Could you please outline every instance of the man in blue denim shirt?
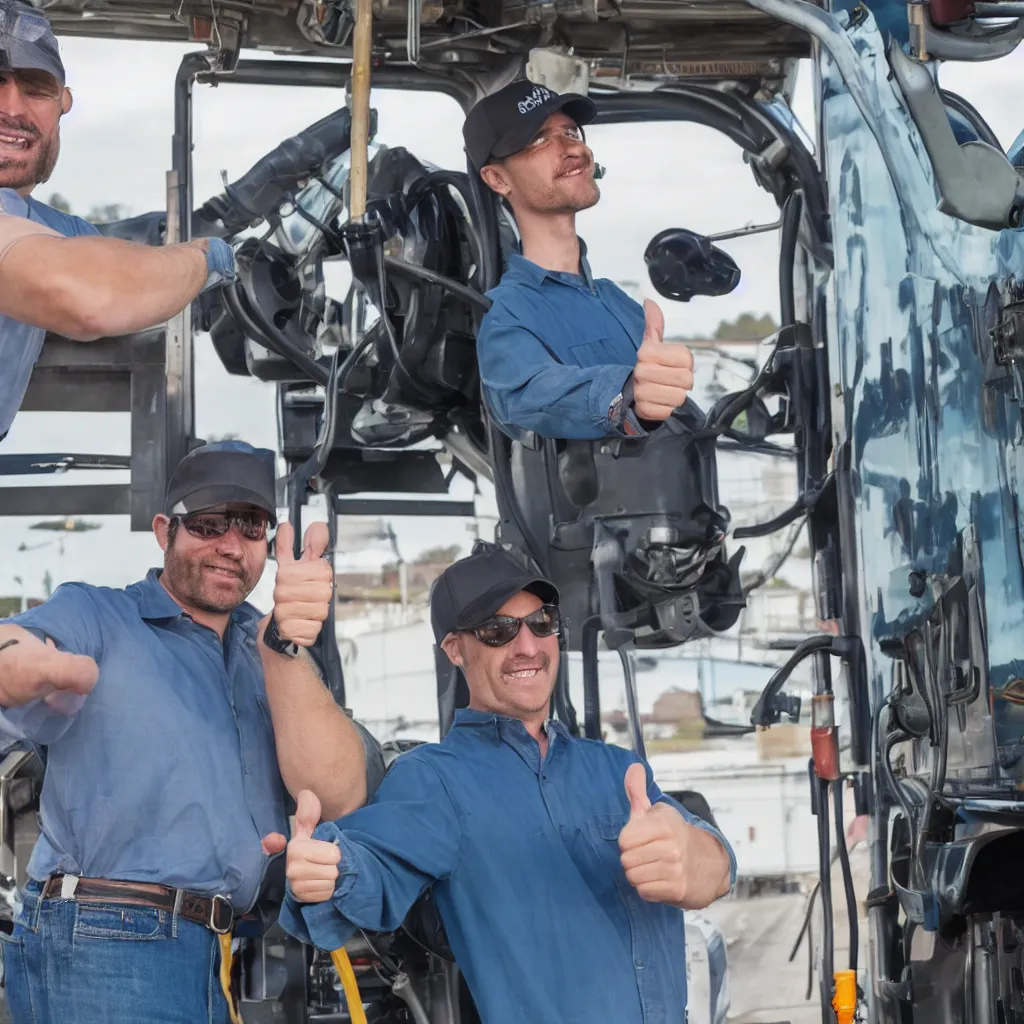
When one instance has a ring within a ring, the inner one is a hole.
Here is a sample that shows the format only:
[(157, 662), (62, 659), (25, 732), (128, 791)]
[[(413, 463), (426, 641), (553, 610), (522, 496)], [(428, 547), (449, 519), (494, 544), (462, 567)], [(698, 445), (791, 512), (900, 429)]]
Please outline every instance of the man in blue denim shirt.
[(333, 569), (321, 556), (327, 544), (326, 523), (309, 527), (301, 560), (291, 558), (292, 527), (284, 523), (278, 530), (278, 567), (272, 614), (263, 616), (244, 600), (261, 576), (267, 556), (267, 531), (275, 516), (274, 454), (235, 441), (201, 446), (183, 459), (171, 477), (164, 509), (152, 526), (164, 554), (163, 566), (124, 591), (66, 583), (44, 604), (0, 625), (0, 732), (45, 750), (46, 764), (40, 807), (42, 832), (27, 868), (29, 879), (12, 936), (2, 932), (6, 993), (14, 1024), (114, 1024), (224, 1024), (237, 1018), (219, 983), (219, 964), (229, 961), (233, 919), (254, 907), (269, 863), (262, 835), (285, 827), (286, 793), (312, 789), (332, 816), (353, 810), (366, 800), (368, 759), (360, 735), (303, 652), (316, 639), (333, 598)]
[(572, 736), (561, 723), (546, 721), (559, 660), (557, 591), (550, 582), (536, 577), (493, 545), (445, 570), (431, 597), (435, 639), (466, 677), (471, 699), (442, 743), (417, 747), (397, 758), (370, 805), (336, 822), (319, 825), (320, 807), (313, 794), (300, 794), (295, 833), (288, 847), (289, 894), (279, 919), (288, 931), (325, 949), (336, 948), (358, 929), (394, 931), (423, 892), (431, 887), (451, 947), (485, 1024), (682, 1024), (687, 1003), (683, 909), (702, 908), (729, 891), (736, 864), (724, 837), (660, 792), (647, 765), (626, 749)]
[(477, 354), (484, 394), (495, 421), (513, 438), (528, 430), (550, 438), (585, 439), (642, 434), (668, 417), (693, 387), (693, 358), (686, 346), (663, 342), (664, 322), (659, 306), (648, 300), (643, 308), (609, 280), (594, 279), (575, 225), (576, 214), (596, 204), (600, 195), (594, 176), (595, 160), (585, 141), (583, 126), (594, 119), (597, 110), (588, 98), (573, 94), (558, 94), (528, 81), (517, 81), (480, 101), (470, 112), (463, 128), (467, 154), (487, 186), (510, 204), (521, 239), (521, 254), (513, 255), (498, 286), (487, 294), (493, 301), (477, 336)]
[(49, 178), (59, 154), (59, 119), (71, 109), (72, 101), (56, 41), (46, 17), (33, 7), (15, 0), (0, 0), (0, 442), (9, 430), (23, 398), (48, 330), (80, 342), (129, 333), (161, 323), (181, 311), (202, 291), (235, 279), (234, 256), (223, 239), (204, 239), (173, 246), (151, 247), (99, 236), (95, 226), (38, 202), (29, 193)]

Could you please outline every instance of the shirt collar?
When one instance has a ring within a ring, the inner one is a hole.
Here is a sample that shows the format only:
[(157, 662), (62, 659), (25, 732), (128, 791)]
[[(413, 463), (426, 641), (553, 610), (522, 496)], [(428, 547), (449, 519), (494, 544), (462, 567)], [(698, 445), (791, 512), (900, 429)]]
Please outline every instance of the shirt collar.
[[(493, 726), (495, 742), (500, 742), (502, 728), (511, 729), (521, 732), (524, 736), (528, 734), (522, 722), (518, 719), (492, 712), (478, 710), (466, 707), (455, 710), (453, 727)], [(545, 724), (545, 729), (550, 738), (553, 733), (559, 733), (565, 738), (570, 738), (570, 734), (564, 724), (554, 719), (548, 719)]]
[[(510, 257), (507, 271), (538, 285), (548, 278), (554, 281), (563, 281), (567, 278), (577, 276), (558, 271), (552, 271), (541, 267), (517, 252)], [(587, 247), (585, 242), (582, 238), (578, 238), (580, 249), (580, 274), (588, 287), (592, 289), (594, 285), (594, 281), (587, 256)]]
[[(151, 568), (143, 580), (134, 585), (138, 600), (140, 617), (146, 620), (164, 620), (174, 618), (184, 614), (182, 608), (174, 600), (160, 582), (161, 568)], [(257, 609), (245, 602), (231, 614), (231, 623), (245, 628), (258, 621), (261, 616)]]

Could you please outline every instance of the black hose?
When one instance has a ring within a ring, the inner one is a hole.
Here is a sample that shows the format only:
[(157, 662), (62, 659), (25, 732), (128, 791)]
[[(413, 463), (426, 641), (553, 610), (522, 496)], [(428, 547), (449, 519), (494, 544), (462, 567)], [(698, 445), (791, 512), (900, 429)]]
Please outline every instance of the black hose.
[(884, 779), (892, 794), (902, 809), (907, 822), (911, 852), (917, 848), (917, 822), (910, 803), (902, 787), (896, 778), (890, 760), (891, 750), (896, 743), (910, 739), (910, 735), (899, 730), (894, 730), (886, 739), (882, 753), (881, 764)]
[(817, 788), (817, 798), (820, 889), (822, 909), (821, 971), (819, 981), (822, 1004), (822, 1024), (835, 1024), (831, 1005), (834, 969), (834, 928), (831, 883), (831, 868), (829, 822), (828, 781), (815, 778), (814, 783)]
[(329, 371), (309, 355), (286, 339), (279, 331), (266, 321), (258, 309), (254, 308), (251, 313), (240, 303), (237, 284), (222, 289), (221, 293), (233, 318), (243, 333), (260, 342), (280, 356), (290, 362), (300, 371), (316, 384), (327, 385)]
[(843, 779), (839, 778), (832, 783), (833, 808), (835, 833), (838, 855), (842, 873), (849, 928), (849, 970), (856, 972), (858, 963), (859, 931), (856, 897), (848, 851), (844, 831), (843, 794)]
[(766, 726), (773, 724), (772, 715), (772, 702), (798, 664), (811, 655), (817, 652), (831, 649), (834, 638), (829, 634), (820, 634), (811, 636), (800, 642), (788, 660), (770, 678), (751, 713), (751, 724)]
[(380, 296), (380, 315), (384, 325), (398, 377), (407, 385), (418, 400), (429, 408), (433, 398), (410, 372), (405, 365), (390, 316), (387, 310), (387, 284), (385, 268), (386, 260), (383, 251), (383, 241), (378, 233), (374, 245), (376, 258), (378, 285)]
[(794, 280), (794, 265), (803, 209), (803, 192), (796, 189), (788, 195), (783, 205), (780, 241), (779, 274), (781, 327), (791, 326), (797, 322)]
[(556, 712), (560, 721), (564, 724), (573, 737), (579, 737), (579, 729), (575, 709), (570, 698), (568, 670), (569, 666), (567, 639), (563, 628), (559, 635), (560, 661), (553, 695)]
[(345, 152), (350, 147), (351, 115), (347, 108), (341, 108), (309, 126), (296, 135), (283, 141), (234, 182), (225, 186), (225, 194), (210, 200), (197, 212), (206, 219), (219, 218), (228, 226), (240, 230), (252, 222), (266, 217), (276, 209), (287, 194), (293, 191), (301, 181), (314, 175), (325, 162)]
[(417, 281), (423, 281), (441, 287), (456, 297), (484, 312), (488, 311), (493, 303), (486, 296), (453, 279), (422, 266), (394, 257), (384, 256), (384, 266), (387, 271), (401, 277)]
[(584, 709), (584, 733), (587, 739), (601, 739), (600, 706), (598, 653), (597, 639), (601, 624), (601, 615), (593, 615), (585, 621), (582, 628), (581, 644), (583, 667)]

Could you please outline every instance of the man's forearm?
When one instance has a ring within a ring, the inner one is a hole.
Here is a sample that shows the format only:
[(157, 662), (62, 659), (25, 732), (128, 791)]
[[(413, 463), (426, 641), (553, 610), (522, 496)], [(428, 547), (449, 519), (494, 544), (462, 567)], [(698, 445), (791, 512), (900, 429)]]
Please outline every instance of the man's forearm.
[(366, 774), (363, 741), (355, 727), (324, 685), (304, 650), (297, 658), (276, 654), (260, 641), (259, 646), (264, 670), (266, 690), (273, 723), (279, 766), (284, 783), (294, 797), (303, 789), (311, 789), (320, 798), (324, 820), (341, 817), (363, 805), (366, 800)]
[(64, 238), (41, 232), (21, 238), (5, 252), (0, 268), (0, 312), (14, 319), (78, 340), (123, 335), (161, 323), (180, 312), (197, 296), (209, 276), (203, 241), (159, 247), (143, 245), (113, 238), (89, 237)]
[(20, 706), (28, 701), (14, 695), (24, 694), (32, 686), (38, 673), (32, 665), (33, 653), (38, 657), (45, 654), (45, 645), (36, 637), (19, 625), (0, 623), (0, 707), (8, 708)]

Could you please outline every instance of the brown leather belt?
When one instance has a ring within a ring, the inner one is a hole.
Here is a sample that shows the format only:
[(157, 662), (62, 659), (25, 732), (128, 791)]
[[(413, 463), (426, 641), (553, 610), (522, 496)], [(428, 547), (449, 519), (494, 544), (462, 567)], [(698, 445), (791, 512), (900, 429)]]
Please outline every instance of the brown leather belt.
[(43, 885), (41, 896), (43, 900), (61, 898), (64, 890), (73, 888), (68, 898), (83, 902), (98, 902), (147, 907), (174, 913), (189, 921), (203, 925), (218, 934), (226, 934), (232, 930), (235, 918), (233, 907), (227, 897), (218, 894), (212, 897), (162, 885), (93, 878), (78, 878), (57, 874), (49, 876)]

